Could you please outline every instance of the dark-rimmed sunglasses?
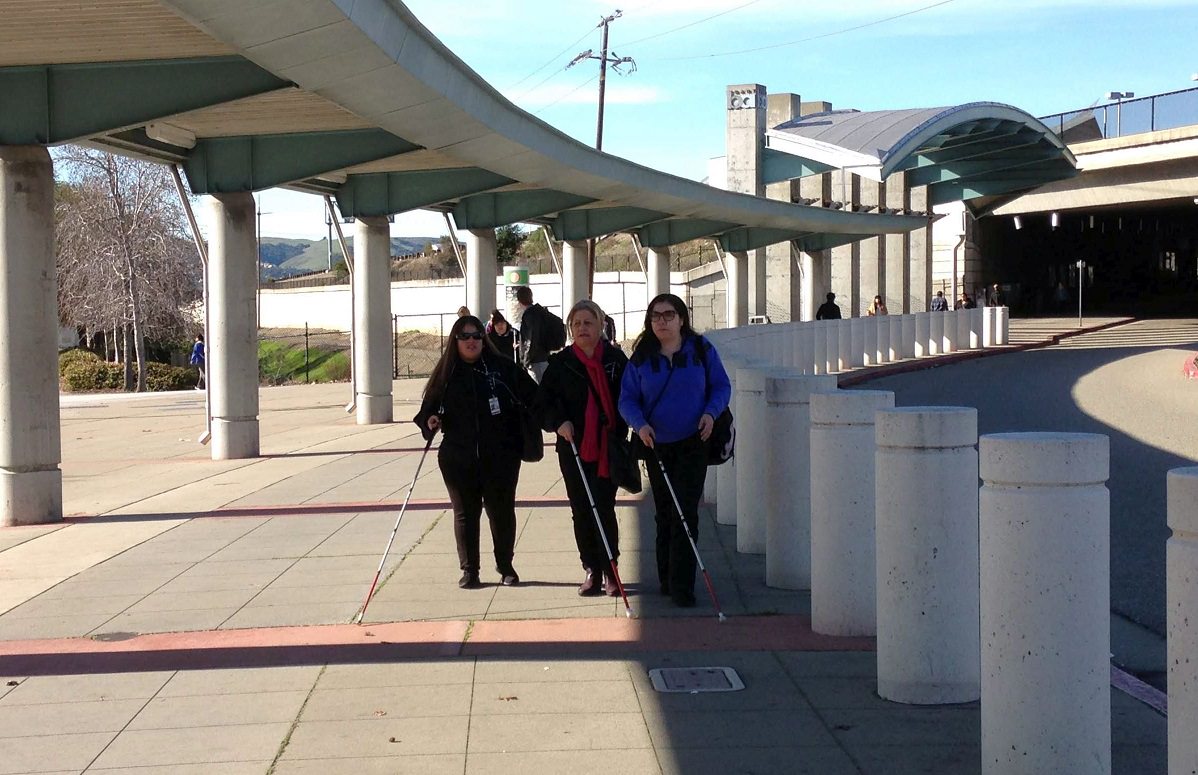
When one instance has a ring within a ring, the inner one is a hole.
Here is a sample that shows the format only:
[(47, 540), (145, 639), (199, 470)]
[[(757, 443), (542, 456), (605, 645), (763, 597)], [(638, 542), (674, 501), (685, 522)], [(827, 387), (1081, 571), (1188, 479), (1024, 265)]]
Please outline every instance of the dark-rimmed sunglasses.
[(484, 337), (483, 333), (475, 331), (476, 332), (460, 332), (454, 336), (457, 341), (463, 341), (472, 340), (481, 341)]
[(654, 311), (650, 313), (650, 320), (654, 322), (660, 321), (671, 322), (677, 318), (677, 311), (670, 309), (672, 310), (659, 311)]

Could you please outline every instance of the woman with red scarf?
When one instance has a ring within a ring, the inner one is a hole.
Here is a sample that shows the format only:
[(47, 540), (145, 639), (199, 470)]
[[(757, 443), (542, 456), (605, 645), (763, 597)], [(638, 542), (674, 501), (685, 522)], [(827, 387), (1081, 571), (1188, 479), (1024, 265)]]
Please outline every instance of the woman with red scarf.
[(571, 345), (550, 357), (538, 394), (537, 405), (543, 428), (558, 435), (556, 448), (571, 507), (575, 537), (585, 575), (577, 594), (584, 596), (619, 594), (606, 552), (571, 445), (577, 448), (613, 558), (618, 558), (618, 527), (615, 512), (616, 487), (608, 470), (608, 447), (612, 434), (627, 435), (627, 428), (618, 411), (619, 390), (627, 359), (621, 350), (604, 340), (602, 334), (605, 315), (601, 308), (589, 299), (576, 302), (565, 320), (573, 341)]

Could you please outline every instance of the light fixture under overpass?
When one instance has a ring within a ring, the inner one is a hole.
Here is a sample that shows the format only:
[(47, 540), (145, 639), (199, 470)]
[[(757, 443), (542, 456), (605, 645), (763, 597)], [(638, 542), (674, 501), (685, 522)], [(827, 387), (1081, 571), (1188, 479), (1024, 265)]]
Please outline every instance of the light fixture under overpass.
[(1060, 216), (1058, 212), (1052, 212), (1050, 216), (1050, 222), (1051, 228), (1055, 229), (1059, 228), (1060, 224)]
[(1021, 216), (1017, 215), (1013, 217), (1014, 228), (1017, 230), (1021, 230), (1023, 226)]

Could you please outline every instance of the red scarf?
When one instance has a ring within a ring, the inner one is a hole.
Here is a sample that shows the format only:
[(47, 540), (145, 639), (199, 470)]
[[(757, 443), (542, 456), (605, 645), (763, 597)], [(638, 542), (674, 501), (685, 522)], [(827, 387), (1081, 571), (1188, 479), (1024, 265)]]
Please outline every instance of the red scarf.
[(610, 479), (608, 460), (608, 426), (600, 426), (600, 407), (595, 400), (596, 392), (602, 404), (602, 411), (610, 424), (615, 416), (608, 380), (602, 362), (604, 344), (601, 340), (595, 348), (593, 356), (588, 358), (581, 348), (576, 345), (572, 345), (575, 355), (585, 368), (587, 376), (595, 390), (588, 388), (588, 398), (584, 420), (584, 429), (581, 442), (580, 455), (584, 462), (598, 462), (598, 476)]

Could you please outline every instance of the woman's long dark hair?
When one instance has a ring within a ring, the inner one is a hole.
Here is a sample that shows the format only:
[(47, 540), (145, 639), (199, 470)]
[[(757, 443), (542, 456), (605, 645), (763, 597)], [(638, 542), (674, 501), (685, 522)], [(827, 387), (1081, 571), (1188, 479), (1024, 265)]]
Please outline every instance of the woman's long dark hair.
[(680, 337), (684, 343), (689, 336), (697, 336), (697, 332), (691, 327), (689, 310), (681, 298), (671, 293), (662, 293), (651, 300), (647, 307), (643, 329), (634, 343), (631, 360), (641, 363), (647, 358), (661, 351), (661, 343), (652, 328), (651, 313), (656, 305), (662, 302), (668, 302), (675, 310), (681, 321)]
[(459, 356), (456, 337), (467, 326), (472, 325), (482, 336), (483, 347), (482, 358), (489, 353), (498, 356), (499, 354), (494, 345), (486, 335), (482, 322), (474, 315), (465, 315), (457, 318), (451, 328), (441, 356), (425, 386), (423, 394), (423, 398), (438, 397), (442, 395), (452, 373), (461, 360)]

